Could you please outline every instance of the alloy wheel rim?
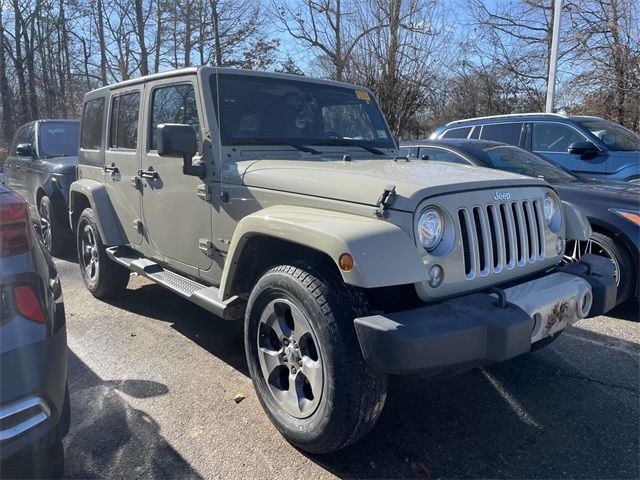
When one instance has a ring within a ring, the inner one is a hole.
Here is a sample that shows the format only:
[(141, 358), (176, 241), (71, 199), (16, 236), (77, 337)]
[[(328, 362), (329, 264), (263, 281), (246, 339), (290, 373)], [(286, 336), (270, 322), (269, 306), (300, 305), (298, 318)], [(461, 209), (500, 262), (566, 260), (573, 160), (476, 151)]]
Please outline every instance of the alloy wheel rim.
[(258, 357), (263, 378), (273, 398), (286, 412), (296, 418), (306, 418), (314, 413), (321, 400), (324, 381), (324, 375), (321, 351), (314, 332), (306, 315), (290, 301), (285, 299), (277, 299), (270, 302), (263, 311), (259, 323), (257, 337)]
[(88, 278), (93, 281), (95, 280), (98, 274), (99, 266), (99, 261), (96, 241), (95, 234), (89, 225), (85, 225), (82, 231), (81, 242), (81, 257), (85, 273)]
[(41, 202), (39, 211), (40, 217), (40, 231), (43, 242), (49, 251), (51, 250), (52, 239), (51, 236), (51, 227), (50, 216), (48, 208), (43, 202)]
[(566, 263), (573, 263), (578, 261), (585, 255), (589, 253), (607, 258), (614, 264), (614, 276), (617, 286), (619, 286), (620, 280), (620, 268), (619, 263), (614, 254), (603, 244), (593, 239), (590, 239), (586, 241), (580, 241), (576, 240), (568, 242), (566, 248), (563, 260)]

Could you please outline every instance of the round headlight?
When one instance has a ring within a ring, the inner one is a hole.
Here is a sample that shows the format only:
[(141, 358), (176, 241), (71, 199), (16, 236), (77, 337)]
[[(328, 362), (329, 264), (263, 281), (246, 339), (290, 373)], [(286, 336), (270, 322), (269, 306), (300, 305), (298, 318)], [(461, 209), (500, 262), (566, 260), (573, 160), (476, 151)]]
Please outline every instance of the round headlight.
[(544, 209), (544, 216), (548, 224), (551, 224), (552, 219), (553, 219), (557, 209), (557, 203), (554, 197), (548, 194), (547, 194), (544, 199), (543, 205)]
[(428, 251), (430, 251), (437, 247), (441, 240), (442, 240), (444, 228), (444, 220), (440, 211), (435, 207), (429, 207), (424, 210), (419, 219), (418, 226), (418, 234), (421, 245)]

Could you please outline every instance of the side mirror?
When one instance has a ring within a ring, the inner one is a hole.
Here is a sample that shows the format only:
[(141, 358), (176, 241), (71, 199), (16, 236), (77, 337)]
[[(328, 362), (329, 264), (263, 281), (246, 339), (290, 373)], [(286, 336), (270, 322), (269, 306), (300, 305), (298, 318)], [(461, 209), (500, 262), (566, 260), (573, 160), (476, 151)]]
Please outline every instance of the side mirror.
[(157, 127), (157, 151), (160, 156), (167, 157), (181, 156), (183, 159), (183, 174), (187, 175), (205, 177), (205, 170), (204, 165), (192, 165), (192, 158), (197, 151), (197, 144), (196, 131), (192, 126), (184, 124), (159, 124)]
[(30, 143), (21, 143), (23, 144), (18, 144), (16, 148), (17, 154), (20, 156), (28, 157), (32, 157), (33, 155), (33, 151), (32, 144)]
[(421, 157), (421, 160), (429, 160), (429, 155), (425, 154), (424, 153)]
[(579, 155), (584, 158), (592, 158), (598, 155), (599, 149), (592, 142), (588, 141), (579, 141), (573, 143), (569, 145), (568, 149), (568, 153), (572, 154)]

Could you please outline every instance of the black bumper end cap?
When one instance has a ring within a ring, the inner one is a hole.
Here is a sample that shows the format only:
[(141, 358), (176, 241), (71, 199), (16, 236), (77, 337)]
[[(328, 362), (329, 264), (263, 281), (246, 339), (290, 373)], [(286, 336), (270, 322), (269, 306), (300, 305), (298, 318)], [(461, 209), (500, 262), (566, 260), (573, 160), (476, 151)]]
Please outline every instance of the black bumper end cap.
[(503, 308), (499, 307), (496, 297), (483, 293), (477, 293), (408, 311), (358, 318), (353, 321), (364, 358), (371, 367), (379, 371), (392, 374), (435, 373), (443, 371), (501, 362), (529, 352), (531, 347), (531, 337), (534, 321), (528, 314), (514, 304), (508, 304)]

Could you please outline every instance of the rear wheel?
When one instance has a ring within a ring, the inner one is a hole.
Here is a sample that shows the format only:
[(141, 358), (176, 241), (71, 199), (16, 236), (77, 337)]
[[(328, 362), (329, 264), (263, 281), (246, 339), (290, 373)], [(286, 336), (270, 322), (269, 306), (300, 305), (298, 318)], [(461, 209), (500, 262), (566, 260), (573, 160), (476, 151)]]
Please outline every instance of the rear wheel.
[(621, 303), (629, 297), (634, 290), (637, 279), (636, 271), (631, 257), (624, 247), (607, 235), (598, 232), (594, 232), (588, 241), (573, 241), (567, 242), (564, 258), (565, 263), (572, 263), (580, 260), (583, 255), (590, 253), (608, 258), (612, 263), (614, 267), (614, 275), (617, 287), (617, 304)]
[(38, 211), (40, 219), (40, 234), (43, 242), (49, 252), (55, 256), (65, 253), (66, 249), (64, 231), (57, 218), (50, 199), (48, 196), (43, 196), (40, 201), (38, 207)]
[(355, 317), (366, 314), (368, 304), (360, 292), (346, 285), (337, 276), (330, 273), (290, 266), (278, 266), (266, 272), (256, 284), (249, 298), (245, 322), (245, 345), (250, 372), (257, 395), (270, 420), (289, 442), (302, 449), (314, 453), (325, 453), (339, 449), (359, 439), (372, 428), (382, 410), (386, 395), (386, 376), (368, 368), (361, 354), (353, 323)]
[(105, 298), (121, 292), (126, 289), (130, 274), (129, 270), (113, 261), (108, 257), (105, 247), (102, 242), (93, 210), (87, 207), (81, 214), (78, 222), (77, 233), (77, 245), (79, 264), (83, 280), (87, 289), (97, 298)]

